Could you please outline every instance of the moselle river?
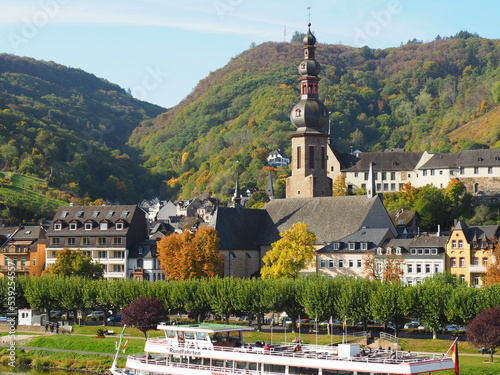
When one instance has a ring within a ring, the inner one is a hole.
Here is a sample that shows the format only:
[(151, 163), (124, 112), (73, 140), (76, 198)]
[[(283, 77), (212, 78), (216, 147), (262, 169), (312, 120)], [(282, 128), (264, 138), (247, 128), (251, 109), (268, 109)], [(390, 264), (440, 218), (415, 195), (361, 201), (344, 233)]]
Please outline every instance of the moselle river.
[(63, 375), (85, 375), (80, 372), (72, 372), (60, 370), (40, 370), (23, 367), (0, 366), (0, 374), (5, 375)]

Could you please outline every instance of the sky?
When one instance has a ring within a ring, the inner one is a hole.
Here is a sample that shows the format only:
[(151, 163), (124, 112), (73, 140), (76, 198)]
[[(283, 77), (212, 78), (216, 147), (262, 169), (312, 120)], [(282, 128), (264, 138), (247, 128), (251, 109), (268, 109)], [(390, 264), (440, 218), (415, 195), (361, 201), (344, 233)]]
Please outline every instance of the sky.
[(174, 106), (192, 92), (198, 82), (211, 72), (223, 67), (234, 57), (248, 49), (252, 43), (258, 44), (269, 41), (289, 41), (295, 31), (306, 32), (308, 21), (319, 42), (329, 44), (342, 44), (357, 47), (385, 48), (398, 46), (414, 38), (426, 42), (434, 40), (437, 35), (450, 36), (464, 29), (490, 39), (500, 39), (500, 2), (496, 0), (483, 0), (477, 3), (462, 0), (311, 0), (307, 2), (296, 0), (80, 0), (0, 0), (0, 53), (8, 53), (57, 63), (86, 71), (130, 90), (135, 97), (167, 108)]

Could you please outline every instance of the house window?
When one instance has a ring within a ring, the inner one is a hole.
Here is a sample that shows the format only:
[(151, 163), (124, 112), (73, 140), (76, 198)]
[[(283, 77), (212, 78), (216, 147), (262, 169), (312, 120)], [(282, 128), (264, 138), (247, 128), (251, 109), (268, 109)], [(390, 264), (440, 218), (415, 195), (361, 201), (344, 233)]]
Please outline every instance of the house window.
[(351, 250), (355, 250), (355, 244), (354, 242), (350, 242), (349, 244), (348, 242), (348, 249)]
[(390, 187), (392, 192), (396, 191), (396, 184), (395, 183), (391, 183)]
[(407, 273), (412, 273), (413, 271), (413, 266), (412, 264), (408, 264), (407, 267)]
[(369, 178), (369, 174), (370, 173), (366, 172), (364, 174), (364, 179), (366, 182)]
[(479, 284), (479, 275), (474, 275), (473, 278), (473, 284), (474, 286), (478, 286)]
[(478, 167), (474, 167), (474, 174), (479, 174), (479, 168)]
[(458, 240), (458, 248), (462, 249), (463, 247), (463, 240)]
[(69, 225), (69, 229), (72, 230), (76, 230), (77, 228), (77, 223), (70, 223)]
[(368, 243), (364, 242), (362, 242), (361, 245), (361, 250), (367, 250), (368, 248)]
[(340, 243), (338, 242), (334, 242), (333, 245), (333, 250), (339, 250), (340, 246)]
[(100, 225), (100, 229), (103, 230), (107, 230), (108, 228), (108, 223), (106, 222), (101, 222)]
[(422, 272), (422, 268), (421, 264), (417, 264), (416, 267), (416, 273), (420, 273)]
[(452, 248), (457, 248), (457, 241), (456, 240), (452, 240)]
[(325, 167), (326, 161), (326, 150), (324, 146), (322, 147), (321, 148), (321, 167), (323, 170), (327, 167)]
[(91, 245), (90, 244), (90, 238), (88, 237), (83, 237), (82, 240), (82, 245), (87, 246)]
[(36, 266), (36, 257), (34, 257), (32, 263), (33, 261), (33, 266)]
[(113, 251), (113, 258), (118, 259), (123, 259), (124, 257), (124, 252), (122, 251)]
[(50, 243), (52, 246), (56, 245), (60, 245), (60, 238), (58, 237), (51, 237), (50, 239)]
[(326, 259), (320, 259), (320, 268), (326, 268)]
[(482, 257), (482, 263), (484, 267), (487, 267), (488, 265), (488, 258), (484, 257), (483, 259)]
[(431, 176), (434, 176), (435, 175), (435, 171), (436, 170), (432, 169), (430, 171)]
[(396, 173), (395, 172), (391, 172), (391, 177), (390, 178), (391, 180), (395, 180), (396, 178)]
[(381, 178), (382, 180), (386, 180), (387, 179), (386, 172), (382, 172), (381, 175), (382, 177)]
[(450, 266), (451, 268), (455, 268), (456, 266), (456, 259), (457, 258), (454, 257), (450, 258)]
[(427, 170), (424, 169), (422, 172), (423, 176), (427, 176)]
[(463, 175), (464, 173), (465, 175), (465, 168), (464, 167), (460, 167), (459, 169), (459, 173)]
[(461, 282), (465, 282), (465, 275), (460, 275), (459, 277), (461, 281)]
[(425, 264), (425, 273), (431, 273), (431, 265), (429, 264)]
[(402, 252), (400, 247), (397, 247), (396, 250), (396, 255), (401, 255)]
[(359, 259), (357, 261), (357, 268), (361, 268), (362, 266), (362, 261), (363, 260)]
[(92, 230), (93, 228), (93, 226), (91, 222), (87, 222), (86, 224), (85, 222), (84, 229), (87, 230)]
[(344, 266), (344, 260), (342, 259), (338, 259), (338, 268), (343, 268)]
[(479, 266), (479, 259), (478, 257), (474, 257), (473, 260), (473, 265), (475, 266)]
[(106, 238), (104, 237), (98, 237), (97, 240), (97, 245), (106, 245)]
[(120, 237), (113, 237), (112, 240), (112, 245), (121, 245), (122, 243), (122, 238)]
[(124, 265), (118, 265), (117, 264), (113, 265), (112, 273), (113, 272), (123, 272), (124, 268)]
[(493, 174), (493, 167), (488, 167), (488, 174)]
[(354, 266), (354, 261), (353, 259), (349, 259), (348, 262), (348, 266), (349, 268), (353, 268)]
[(115, 224), (116, 231), (117, 230), (123, 230), (124, 226), (125, 225), (121, 222), (119, 222)]
[(460, 268), (464, 268), (465, 266), (465, 259), (464, 257), (460, 257), (459, 260), (459, 266)]
[(98, 251), (98, 258), (107, 258), (107, 251)]
[(84, 251), (82, 252), (84, 256), (89, 257), (91, 257), (92, 256), (91, 251)]
[(383, 185), (383, 189), (385, 189), (382, 191), (388, 191), (389, 187), (388, 183), (384, 183)]
[(357, 178), (358, 178), (358, 172), (354, 172), (354, 177)]
[(62, 228), (62, 224), (60, 223), (55, 223), (54, 226), (54, 230), (61, 230)]
[(74, 237), (68, 237), (66, 241), (66, 244), (69, 246), (74, 246), (76, 243), (76, 238)]
[(381, 185), (382, 184), (378, 183), (376, 185), (376, 191), (381, 191)]
[(329, 259), (328, 262), (328, 268), (334, 268), (335, 266), (335, 264), (334, 259)]

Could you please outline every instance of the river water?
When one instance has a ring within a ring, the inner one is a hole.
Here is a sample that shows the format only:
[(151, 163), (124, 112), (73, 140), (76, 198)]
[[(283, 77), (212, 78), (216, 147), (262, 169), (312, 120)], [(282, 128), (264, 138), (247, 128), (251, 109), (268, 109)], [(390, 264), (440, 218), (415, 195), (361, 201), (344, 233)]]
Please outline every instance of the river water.
[(20, 367), (0, 366), (0, 374), (5, 375), (49, 375), (47, 374), (54, 375), (82, 375), (82, 373), (72, 372), (68, 372), (60, 370), (39, 370), (27, 368)]

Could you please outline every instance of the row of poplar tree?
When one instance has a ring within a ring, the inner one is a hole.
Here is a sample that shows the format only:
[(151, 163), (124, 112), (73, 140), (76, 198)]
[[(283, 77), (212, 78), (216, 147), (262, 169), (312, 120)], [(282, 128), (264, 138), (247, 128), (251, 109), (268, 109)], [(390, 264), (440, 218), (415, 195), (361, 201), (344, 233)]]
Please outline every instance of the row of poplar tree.
[(346, 277), (327, 278), (321, 277), (312, 277), (269, 279), (252, 278), (248, 279), (226, 278), (194, 279), (183, 281), (158, 281), (154, 282), (131, 280), (93, 280), (77, 277), (48, 276), (27, 278), (22, 277), (0, 279), (0, 297), (5, 308), (13, 304), (7, 302), (15, 298), (15, 307), (49, 311), (53, 310), (72, 311), (90, 309), (118, 312), (140, 297), (160, 298), (164, 303), (166, 309), (172, 313), (190, 311), (198, 318), (206, 313), (225, 317), (249, 314), (256, 316), (259, 330), (265, 315), (271, 312), (285, 312), (295, 325), (298, 318), (308, 317), (320, 321), (335, 319), (352, 322), (363, 322), (376, 321), (380, 323), (392, 322), (396, 326), (410, 320), (418, 319), (437, 334), (439, 328), (449, 324), (465, 325), (482, 310), (500, 305), (500, 283), (481, 288), (471, 287), (449, 274), (440, 274), (412, 287), (396, 282), (372, 281), (360, 278)]

